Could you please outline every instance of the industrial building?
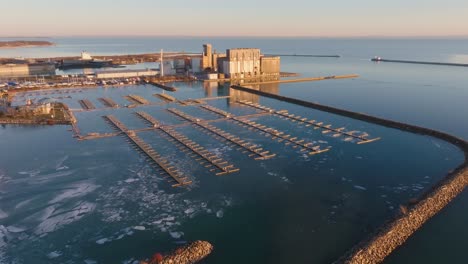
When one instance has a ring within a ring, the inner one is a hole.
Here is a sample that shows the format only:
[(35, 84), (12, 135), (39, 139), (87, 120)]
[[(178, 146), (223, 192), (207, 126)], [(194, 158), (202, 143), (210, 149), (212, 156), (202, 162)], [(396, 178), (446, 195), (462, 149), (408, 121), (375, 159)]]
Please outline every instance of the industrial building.
[[(203, 52), (201, 62), (201, 70), (205, 72), (214, 72), (222, 74), (232, 79), (254, 78), (259, 77), (276, 76), (280, 76), (280, 57), (271, 57), (262, 55), (260, 49), (256, 48), (241, 48), (227, 49), (225, 54), (220, 54), (213, 51), (211, 44), (205, 44), (203, 47)], [(196, 62), (192, 61), (192, 68), (196, 70)]]
[(0, 64), (0, 77), (8, 78), (15, 77), (23, 77), (43, 75), (46, 76), (55, 75), (55, 71), (56, 69), (54, 63), (42, 62), (38, 62), (34, 63), (18, 63)]
[(137, 70), (119, 70), (103, 71), (99, 71), (95, 73), (95, 77), (99, 79), (104, 79), (131, 78), (138, 77), (155, 76), (160, 73), (159, 72), (159, 71), (151, 69), (141, 69)]

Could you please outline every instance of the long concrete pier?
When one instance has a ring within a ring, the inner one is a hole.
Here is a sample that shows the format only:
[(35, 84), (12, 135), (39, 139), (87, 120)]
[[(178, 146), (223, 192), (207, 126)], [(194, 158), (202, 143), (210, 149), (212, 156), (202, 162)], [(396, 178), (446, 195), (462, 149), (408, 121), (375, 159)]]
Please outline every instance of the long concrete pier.
[(265, 54), (265, 56), (272, 56), (289, 57), (309, 57), (326, 58), (339, 58), (342, 56), (338, 55), (323, 55), (305, 54)]
[(103, 117), (119, 131), (123, 132), (131, 142), (142, 152), (161, 168), (164, 173), (171, 177), (177, 182), (171, 186), (176, 187), (191, 184), (192, 182), (178, 170), (173, 166), (165, 159), (160, 156), (152, 147), (147, 144), (132, 131), (127, 129), (127, 127), (113, 116), (109, 115)]
[(399, 214), (392, 220), (387, 223), (366, 239), (353, 248), (335, 263), (367, 264), (380, 263), (389, 255), (400, 246), (404, 244), (407, 239), (463, 191), (468, 184), (468, 142), (462, 139), (440, 131), (377, 117), (365, 114), (323, 105), (288, 97), (268, 93), (241, 86), (231, 86), (231, 88), (311, 108), (371, 123), (412, 133), (435, 137), (450, 143), (458, 147), (464, 154), (464, 162), (451, 172), (446, 175), (439, 183), (430, 190), (420, 196), (417, 203), (407, 204), (408, 212)]
[(329, 150), (329, 148), (321, 149), (319, 145), (315, 145), (311, 142), (305, 143), (304, 140), (298, 140), (297, 137), (293, 137), (275, 129), (257, 123), (246, 119), (237, 117), (232, 114), (212, 106), (208, 105), (202, 105), (201, 108), (225, 117), (236, 122), (242, 126), (260, 131), (263, 135), (271, 136), (273, 140), (277, 139), (279, 143), (285, 141), (285, 144), (288, 145), (292, 144), (294, 148), (300, 147), (302, 152), (308, 152), (309, 155), (319, 154), (325, 152)]
[(172, 129), (161, 125), (161, 123), (145, 112), (136, 112), (137, 115), (144, 120), (152, 125), (152, 127), (159, 128), (166, 136), (170, 137), (170, 141), (175, 141), (187, 149), (191, 151), (202, 160), (201, 164), (208, 163), (205, 168), (215, 167), (209, 171), (217, 171), (215, 175), (222, 175), (239, 171), (239, 169), (234, 167), (234, 165), (230, 164), (226, 161), (214, 154), (210, 152), (198, 144), (179, 133)]
[(418, 64), (434, 65), (443, 66), (453, 66), (464, 67), (468, 67), (468, 64), (461, 63), (457, 63), (437, 62), (432, 62), (422, 61), (402, 60), (393, 60), (377, 58), (374, 58), (370, 60), (376, 62), (388, 62), (399, 63)]
[(196, 126), (208, 132), (216, 137), (233, 145), (237, 145), (239, 147), (238, 150), (243, 150), (244, 153), (249, 153), (249, 157), (253, 157), (257, 160), (264, 160), (269, 159), (277, 155), (273, 154), (267, 151), (255, 144), (246, 141), (240, 138), (220, 129), (208, 124), (207, 120), (202, 120), (191, 116), (181, 111), (174, 108), (166, 109), (173, 114), (193, 123)]
[(351, 74), (347, 75), (340, 75), (330, 76), (316, 77), (300, 78), (296, 79), (276, 80), (268, 81), (254, 82), (246, 84), (247, 85), (256, 85), (267, 84), (288, 83), (309, 82), (327, 80), (355, 78), (359, 78), (359, 75), (355, 74)]

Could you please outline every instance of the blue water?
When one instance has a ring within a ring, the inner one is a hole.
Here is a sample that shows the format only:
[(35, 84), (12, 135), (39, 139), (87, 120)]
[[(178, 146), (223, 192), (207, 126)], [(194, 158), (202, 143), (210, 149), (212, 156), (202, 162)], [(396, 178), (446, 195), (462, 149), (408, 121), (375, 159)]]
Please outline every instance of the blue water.
[[(257, 144), (278, 155), (272, 160), (256, 161), (191, 126), (178, 127), (178, 131), (240, 168), (240, 172), (219, 177), (209, 173), (157, 132), (143, 132), (138, 135), (190, 176), (195, 183), (188, 190), (171, 188), (121, 137), (77, 142), (67, 127), (33, 127), (3, 126), (0, 130), (0, 144), (4, 150), (0, 155), (0, 263), (131, 263), (158, 251), (166, 253), (185, 241), (204, 239), (214, 243), (215, 251), (205, 263), (330, 263), (397, 212), (398, 205), (422, 193), (462, 161), (462, 154), (452, 146), (436, 139), (411, 134), (273, 100), (244, 94), (244, 96), (276, 109), (286, 109), (295, 114), (355, 130), (365, 131), (382, 140), (366, 145), (358, 145), (323, 135), (318, 131), (272, 116), (256, 117), (255, 121), (331, 148), (329, 152), (309, 157), (304, 156), (296, 150), (231, 122), (217, 122), (212, 124)], [(465, 117), (468, 79), (467, 68), (370, 62), (369, 58), (376, 55), (386, 58), (454, 62), (465, 62), (468, 55), (468, 39), (437, 40), (371, 39), (299, 39), (119, 38), (58, 38), (55, 47), (0, 50), (0, 57), (41, 57), (79, 54), (82, 49), (95, 54), (113, 54), (155, 52), (159, 50), (199, 52), (203, 42), (211, 42), (219, 51), (231, 47), (260, 47), (264, 53), (289, 53), (338, 54), (343, 58), (282, 58), (282, 70), (301, 73), (302, 77), (356, 73), (360, 78), (306, 83), (285, 84), (268, 87), (281, 94), (441, 130), (468, 139), (468, 124)], [(388, 263), (418, 263), (465, 262), (463, 246), (467, 236), (468, 213), (463, 209), (467, 203), (465, 192), (389, 258)], [(170, 106), (200, 118), (213, 119), (218, 117), (196, 107), (171, 104), (128, 109), (76, 113), (82, 133), (113, 131), (100, 116), (111, 113), (133, 130), (148, 126), (131, 113), (142, 109), (167, 125), (182, 123), (164, 109)], [(87, 98), (100, 108), (99, 97), (109, 97), (120, 104), (127, 104), (124, 95), (137, 94), (153, 102), (161, 102), (151, 94), (162, 92), (152, 86), (129, 86), (112, 88), (75, 89), (70, 98), (61, 99), (73, 108), (80, 108), (77, 100)], [(173, 96), (182, 99), (229, 94), (228, 85), (208, 88), (199, 83), (189, 85), (176, 83), (179, 89)], [(253, 109), (239, 106), (225, 98), (208, 103), (237, 115), (255, 113)], [(65, 94), (42, 95), (35, 92), (16, 97), (16, 104), (21, 104), (28, 98), (59, 97)]]

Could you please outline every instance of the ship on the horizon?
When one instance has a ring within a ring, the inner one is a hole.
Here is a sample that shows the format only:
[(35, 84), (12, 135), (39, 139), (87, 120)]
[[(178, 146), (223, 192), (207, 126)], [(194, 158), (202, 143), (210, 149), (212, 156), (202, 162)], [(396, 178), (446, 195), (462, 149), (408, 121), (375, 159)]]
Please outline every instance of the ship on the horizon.
[(81, 58), (77, 59), (68, 59), (60, 60), (57, 65), (57, 68), (62, 69), (70, 69), (91, 68), (113, 67), (113, 65), (112, 60), (105, 60), (95, 59), (88, 53), (84, 51), (82, 52), (81, 53)]

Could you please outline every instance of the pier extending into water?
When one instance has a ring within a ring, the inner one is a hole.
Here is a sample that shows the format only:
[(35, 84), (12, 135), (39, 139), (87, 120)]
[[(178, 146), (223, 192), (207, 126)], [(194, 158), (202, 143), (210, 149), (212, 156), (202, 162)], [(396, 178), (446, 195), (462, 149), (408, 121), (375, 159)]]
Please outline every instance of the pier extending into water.
[(335, 133), (331, 136), (335, 138), (342, 136), (345, 136), (344, 141), (357, 140), (357, 144), (364, 144), (376, 141), (381, 138), (373, 138), (369, 139), (367, 133), (357, 133), (357, 131), (347, 131), (344, 127), (338, 128), (333, 128), (331, 124), (329, 125), (323, 125), (325, 123), (314, 120), (309, 120), (300, 116), (297, 116), (293, 114), (289, 114), (287, 110), (277, 110), (255, 103), (243, 100), (239, 100), (237, 103), (247, 106), (269, 113), (273, 114), (292, 121), (304, 124), (307, 127), (313, 126), (316, 129), (322, 129), (322, 134)]
[(120, 107), (119, 106), (115, 101), (110, 98), (98, 98), (98, 99), (101, 103), (107, 107), (116, 108)]
[(254, 82), (244, 84), (246, 85), (256, 85), (267, 84), (288, 83), (309, 82), (327, 80), (347, 79), (352, 78), (357, 78), (360, 76), (356, 74), (350, 74), (348, 75), (336, 75), (332, 76), (314, 77), (292, 79), (274, 80), (268, 81)]
[(239, 147), (238, 150), (243, 150), (243, 153), (249, 153), (249, 157), (253, 157), (257, 160), (264, 160), (269, 159), (277, 155), (273, 154), (267, 151), (255, 144), (246, 141), (240, 138), (220, 129), (208, 124), (207, 120), (203, 120), (189, 115), (181, 111), (174, 108), (169, 108), (168, 111), (177, 116), (185, 120), (192, 122), (195, 126), (200, 128), (208, 132), (215, 137), (228, 143), (229, 144), (236, 145)]
[(198, 161), (207, 168), (214, 167), (209, 171), (216, 171), (216, 175), (222, 175), (239, 171), (239, 169), (234, 167), (234, 165), (230, 164), (226, 161), (214, 154), (210, 152), (198, 144), (172, 129), (161, 125), (161, 123), (145, 112), (135, 112), (138, 116), (150, 124), (154, 127), (157, 128), (170, 138), (169, 141), (175, 141), (187, 149), (193, 152), (193, 154), (201, 158), (196, 160)]
[(407, 239), (462, 192), (468, 184), (468, 142), (462, 139), (446, 133), (413, 125), (377, 117), (365, 114), (323, 105), (298, 99), (269, 93), (245, 87), (233, 85), (231, 88), (307, 107), (367, 122), (412, 133), (434, 137), (450, 143), (458, 147), (464, 154), (464, 162), (454, 170), (450, 172), (435, 186), (420, 196), (416, 203), (407, 203), (408, 212), (397, 215), (393, 220), (388, 222), (369, 237), (354, 247), (335, 263), (366, 264), (380, 263), (389, 255), (400, 246), (404, 244)]
[(422, 61), (402, 60), (394, 60), (378, 58), (374, 58), (370, 60), (376, 62), (388, 62), (399, 63), (418, 64), (434, 65), (443, 66), (453, 66), (464, 67), (468, 67), (468, 64), (461, 63), (457, 63), (439, 62), (432, 62)]
[(271, 136), (273, 140), (277, 139), (279, 143), (285, 141), (285, 144), (288, 145), (292, 144), (294, 148), (300, 147), (302, 152), (308, 152), (309, 155), (312, 155), (322, 153), (327, 151), (331, 148), (321, 149), (319, 145), (315, 145), (311, 142), (306, 143), (305, 140), (298, 140), (297, 137), (293, 137), (275, 129), (257, 123), (253, 121), (248, 120), (244, 118), (237, 117), (232, 114), (212, 106), (208, 105), (203, 105), (200, 107), (206, 110), (217, 114), (223, 116), (228, 119), (236, 122), (242, 126), (250, 129), (254, 129), (260, 131), (263, 135), (267, 136)]
[(84, 100), (79, 100), (79, 102), (83, 109), (88, 110), (92, 110), (97, 108), (94, 105), (91, 101), (87, 99), (82, 99)]
[(124, 96), (125, 100), (126, 98), (129, 102), (142, 105), (147, 105), (152, 104), (149, 101), (142, 97), (138, 95), (128, 94), (130, 95)]
[(157, 164), (162, 171), (177, 182), (171, 186), (176, 187), (191, 184), (192, 182), (178, 170), (165, 159), (160, 156), (152, 147), (147, 144), (132, 131), (127, 129), (127, 127), (113, 116), (112, 115), (108, 115), (103, 117), (115, 128), (128, 138), (132, 144), (148, 157), (156, 164)]

